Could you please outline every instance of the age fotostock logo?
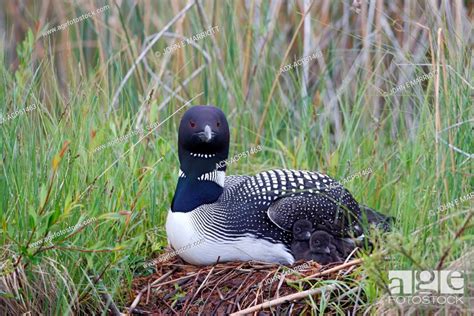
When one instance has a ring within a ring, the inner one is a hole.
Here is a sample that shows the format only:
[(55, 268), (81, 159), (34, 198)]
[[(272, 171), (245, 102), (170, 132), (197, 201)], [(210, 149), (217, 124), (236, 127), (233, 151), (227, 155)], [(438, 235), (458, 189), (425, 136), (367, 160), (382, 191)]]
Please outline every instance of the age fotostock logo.
[(415, 305), (422, 304), (439, 305), (463, 303), (465, 276), (464, 272), (451, 270), (426, 270), (422, 271), (412, 270), (391, 270), (389, 273), (389, 283), (388, 287), (392, 298), (399, 304), (407, 303)]

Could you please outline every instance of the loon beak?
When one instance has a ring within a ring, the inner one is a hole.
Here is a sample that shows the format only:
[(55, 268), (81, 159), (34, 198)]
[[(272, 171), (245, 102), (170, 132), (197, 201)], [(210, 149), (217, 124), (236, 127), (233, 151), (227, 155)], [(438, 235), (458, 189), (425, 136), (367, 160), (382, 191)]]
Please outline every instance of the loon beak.
[(208, 125), (206, 125), (203, 132), (199, 132), (198, 135), (201, 140), (207, 143), (211, 141), (215, 134), (212, 130), (210, 126)]

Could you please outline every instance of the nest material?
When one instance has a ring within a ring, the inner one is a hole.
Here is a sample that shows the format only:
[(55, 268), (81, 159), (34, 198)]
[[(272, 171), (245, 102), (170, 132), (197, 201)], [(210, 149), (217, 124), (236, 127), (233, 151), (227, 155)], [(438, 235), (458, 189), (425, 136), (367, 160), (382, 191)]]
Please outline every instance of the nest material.
[[(246, 313), (258, 311), (265, 310), (264, 315), (271, 312), (279, 314), (284, 313), (297, 314), (311, 310), (311, 306), (301, 300), (311, 296), (318, 295), (331, 292), (348, 292), (347, 286), (343, 291), (335, 284), (326, 285), (317, 283), (323, 280), (336, 280), (343, 281), (346, 277), (362, 260), (356, 259), (343, 264), (335, 264), (324, 266), (312, 261), (306, 262), (298, 262), (291, 267), (257, 262), (236, 262), (220, 263), (210, 266), (199, 266), (189, 265), (176, 256), (167, 261), (155, 264), (157, 272), (149, 276), (136, 278), (132, 284), (132, 290), (128, 312), (137, 315), (227, 315), (238, 312)], [(339, 307), (344, 306), (344, 301), (338, 301)], [(354, 305), (348, 299), (347, 304)]]

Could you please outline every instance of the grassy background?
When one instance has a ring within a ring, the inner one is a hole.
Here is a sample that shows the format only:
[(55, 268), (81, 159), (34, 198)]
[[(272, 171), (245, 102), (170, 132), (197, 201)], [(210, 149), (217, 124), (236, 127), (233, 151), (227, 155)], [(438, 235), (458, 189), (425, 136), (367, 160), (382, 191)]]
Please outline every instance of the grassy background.
[[(303, 2), (235, 1), (204, 1), (191, 4), (169, 29), (163, 29), (189, 3), (162, 1), (74, 2), (26, 2), (21, 4), (7, 0), (0, 15), (1, 61), (0, 109), (3, 117), (34, 104), (37, 108), (0, 124), (0, 189), (1, 253), (0, 312), (15, 314), (27, 312), (49, 314), (98, 312), (104, 308), (101, 293), (108, 292), (118, 306), (124, 307), (130, 298), (129, 285), (134, 276), (153, 272), (142, 268), (142, 263), (157, 256), (166, 242), (164, 223), (178, 175), (177, 126), (185, 108), (172, 115), (187, 101), (202, 93), (191, 104), (216, 104), (227, 114), (231, 128), (231, 156), (261, 143), (263, 150), (228, 167), (228, 174), (249, 174), (275, 167), (320, 170), (339, 180), (370, 167), (373, 173), (345, 183), (357, 200), (397, 219), (396, 227), (384, 246), (391, 259), (384, 262), (380, 250), (357, 272), (367, 277), (360, 284), (366, 295), (362, 306), (374, 305), (385, 293), (380, 278), (390, 269), (430, 269), (447, 265), (472, 249), (472, 199), (430, 216), (429, 211), (472, 192), (473, 184), (473, 4), (468, 1), (441, 1), (440, 5), (415, 1), (371, 1), (358, 6), (346, 1), (315, 1), (302, 23)], [(215, 25), (220, 31), (196, 42), (200, 49), (188, 45), (167, 56), (157, 54), (180, 38), (199, 33)], [(164, 122), (145, 138), (137, 134), (122, 142), (95, 152), (96, 148), (147, 125)], [(97, 219), (81, 229), (60, 236), (36, 249), (30, 244), (90, 218)], [(107, 5), (110, 9), (45, 36), (40, 35), (53, 27)], [(320, 50), (321, 57), (279, 75), (279, 68)], [(383, 93), (435, 70), (435, 76), (392, 95)], [(139, 61), (140, 55), (158, 32), (166, 31)], [(472, 157), (465, 155), (437, 140), (437, 135)], [(323, 307), (309, 299), (314, 308), (323, 313)], [(125, 74), (136, 65), (127, 81)]]

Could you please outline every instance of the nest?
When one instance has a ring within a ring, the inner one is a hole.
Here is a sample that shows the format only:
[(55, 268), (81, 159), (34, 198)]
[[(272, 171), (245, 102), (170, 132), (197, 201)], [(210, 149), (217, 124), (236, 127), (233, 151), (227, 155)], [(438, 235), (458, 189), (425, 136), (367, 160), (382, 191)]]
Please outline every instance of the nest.
[[(236, 262), (220, 263), (210, 266), (195, 266), (186, 263), (176, 256), (166, 261), (155, 264), (156, 273), (134, 279), (129, 297), (128, 313), (138, 315), (213, 315), (246, 314), (265, 310), (264, 315), (271, 312), (278, 314), (297, 314), (311, 311), (311, 305), (304, 301), (311, 297), (317, 302), (316, 297), (323, 295), (337, 297), (351, 289), (349, 283), (354, 283), (354, 278), (349, 276), (350, 272), (361, 263), (362, 259), (357, 259), (341, 264), (334, 264), (323, 266), (313, 261), (296, 263), (291, 267), (259, 262)], [(337, 306), (344, 309), (353, 307), (353, 300), (338, 300)], [(324, 282), (324, 280), (335, 280), (342, 281), (345, 285), (343, 290), (336, 282)]]

